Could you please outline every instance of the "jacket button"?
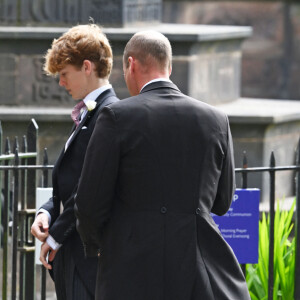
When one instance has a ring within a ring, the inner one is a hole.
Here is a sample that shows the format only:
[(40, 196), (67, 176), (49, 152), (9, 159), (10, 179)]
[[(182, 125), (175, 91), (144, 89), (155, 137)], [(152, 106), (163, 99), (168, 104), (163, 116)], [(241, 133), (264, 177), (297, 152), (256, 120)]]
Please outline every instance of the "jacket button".
[(161, 207), (161, 213), (164, 214), (167, 212), (167, 208), (165, 207)]
[(199, 215), (201, 211), (200, 208), (197, 208), (196, 210), (196, 214)]

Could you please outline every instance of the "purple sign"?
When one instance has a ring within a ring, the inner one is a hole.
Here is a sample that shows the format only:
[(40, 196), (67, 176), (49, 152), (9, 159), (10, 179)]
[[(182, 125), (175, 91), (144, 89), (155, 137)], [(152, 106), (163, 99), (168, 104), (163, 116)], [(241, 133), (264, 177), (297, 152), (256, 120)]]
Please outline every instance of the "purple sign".
[(227, 213), (221, 217), (213, 214), (211, 214), (222, 235), (233, 250), (240, 264), (245, 264), (249, 263), (254, 264), (258, 263), (258, 239), (259, 217), (259, 209), (260, 189), (236, 189), (231, 206)]

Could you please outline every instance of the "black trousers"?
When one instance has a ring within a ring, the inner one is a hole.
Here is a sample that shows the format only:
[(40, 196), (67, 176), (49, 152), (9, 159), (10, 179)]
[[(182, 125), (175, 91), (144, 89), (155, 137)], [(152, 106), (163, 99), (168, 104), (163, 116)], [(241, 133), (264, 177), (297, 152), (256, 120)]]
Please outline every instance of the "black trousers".
[(62, 246), (57, 253), (53, 262), (53, 273), (57, 300), (94, 300), (94, 296), (88, 291), (81, 279), (78, 273), (72, 256), (71, 249), (67, 246)]

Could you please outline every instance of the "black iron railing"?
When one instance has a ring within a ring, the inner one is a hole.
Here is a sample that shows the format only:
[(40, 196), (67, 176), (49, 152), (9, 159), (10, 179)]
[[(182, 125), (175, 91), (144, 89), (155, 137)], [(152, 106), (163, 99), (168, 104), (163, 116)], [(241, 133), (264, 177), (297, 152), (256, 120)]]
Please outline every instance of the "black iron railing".
[[(2, 149), (3, 136), (1, 122), (0, 124), (0, 195), (2, 196), (0, 208), (3, 217), (0, 221), (2, 228), (0, 238), (0, 243), (2, 246), (2, 299), (6, 300), (10, 294), (10, 299), (35, 299), (36, 284), (35, 283), (36, 274), (35, 269), (35, 241), (30, 232), (31, 226), (35, 217), (35, 208), (37, 180), (37, 171), (41, 170), (41, 186), (48, 186), (48, 171), (54, 167), (48, 164), (47, 153), (45, 149), (43, 165), (37, 165), (37, 147), (38, 127), (35, 121), (32, 120), (27, 131), (27, 135), (22, 137), (22, 144), (20, 148), (17, 136), (14, 141), (13, 150), (11, 152), (11, 144), (9, 138), (6, 139), (3, 154)], [(41, 299), (46, 299), (46, 273), (44, 268), (42, 268), (41, 275)], [(9, 262), (12, 267), (8, 273)]]
[[(236, 168), (234, 172), (242, 174), (242, 188), (248, 188), (248, 174), (251, 173), (265, 172), (269, 173), (270, 184), (269, 205), (270, 224), (269, 239), (269, 266), (268, 289), (268, 299), (273, 299), (274, 271), (274, 228), (275, 206), (275, 177), (277, 172), (284, 171), (295, 171), (296, 199), (296, 209), (295, 216), (296, 224), (295, 228), (296, 238), (296, 252), (295, 257), (296, 261), (295, 270), (295, 293), (294, 291), (295, 300), (300, 300), (300, 288), (299, 284), (300, 280), (300, 239), (297, 238), (298, 234), (300, 231), (300, 219), (299, 221), (300, 213), (300, 140), (299, 138), (297, 153), (297, 158), (296, 165), (288, 166), (276, 166), (274, 152), (271, 153), (270, 160), (270, 167), (258, 167), (248, 168), (247, 158), (244, 152), (243, 164), (243, 168)], [(245, 273), (245, 265), (242, 265), (243, 272)]]

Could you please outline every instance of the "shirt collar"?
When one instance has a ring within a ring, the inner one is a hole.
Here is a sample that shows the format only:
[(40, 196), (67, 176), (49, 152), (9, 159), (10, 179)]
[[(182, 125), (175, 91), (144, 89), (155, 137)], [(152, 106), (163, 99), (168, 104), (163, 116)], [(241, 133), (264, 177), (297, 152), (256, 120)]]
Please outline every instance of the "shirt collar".
[(148, 85), (152, 83), (162, 81), (171, 82), (171, 80), (166, 78), (157, 78), (155, 79), (154, 79), (148, 82), (141, 88), (140, 92)]
[(86, 103), (86, 102), (91, 100), (94, 101), (105, 91), (112, 88), (112, 85), (110, 84), (106, 84), (108, 85), (105, 85), (95, 90), (90, 93), (83, 99), (84, 103)]

